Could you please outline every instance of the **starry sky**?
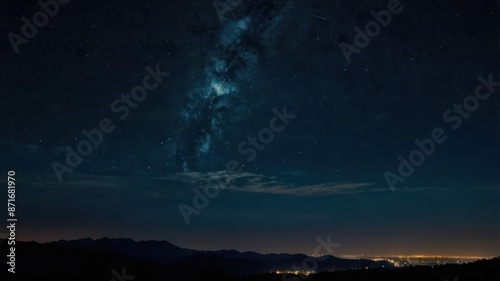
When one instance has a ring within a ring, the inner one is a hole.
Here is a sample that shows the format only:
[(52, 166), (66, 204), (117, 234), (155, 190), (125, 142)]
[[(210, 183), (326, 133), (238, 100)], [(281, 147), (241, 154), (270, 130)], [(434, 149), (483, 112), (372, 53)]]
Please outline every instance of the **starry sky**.
[[(0, 61), (1, 126), (0, 172), (6, 175), (10, 169), (16, 172), (17, 188), (18, 240), (47, 241), (84, 238), (121, 237), (142, 240), (166, 240), (182, 247), (200, 249), (236, 249), (242, 251), (312, 253), (320, 236), (339, 243), (338, 254), (391, 254), (500, 255), (500, 45), (499, 4), (495, 1), (400, 1), (401, 10), (367, 45), (345, 59), (341, 44), (355, 45), (356, 31), (375, 19), (370, 11), (387, 10), (389, 1), (324, 1), (316, 0), (222, 1), (216, 6), (212, 1), (86, 1), (58, 3), (58, 10), (32, 37), (14, 47), (7, 34), (22, 36), (23, 17), (29, 20), (42, 8), (34, 1), (2, 1)], [(435, 128), (442, 130), (440, 141), (433, 142), (434, 148), (407, 178), (398, 173), (400, 155), (407, 160), (418, 147), (414, 141), (432, 140)], [(102, 130), (102, 121), (107, 132), (73, 168), (67, 164), (67, 154), (83, 142), (90, 143), (83, 131)], [(457, 113), (455, 105), (472, 104), (479, 84), (484, 95), (491, 89), (489, 97), (479, 101), (472, 112)], [(134, 102), (130, 94), (142, 86), (150, 88)], [(391, 186), (385, 178), (388, 172), (402, 180)], [(192, 201), (207, 191), (210, 198)]]

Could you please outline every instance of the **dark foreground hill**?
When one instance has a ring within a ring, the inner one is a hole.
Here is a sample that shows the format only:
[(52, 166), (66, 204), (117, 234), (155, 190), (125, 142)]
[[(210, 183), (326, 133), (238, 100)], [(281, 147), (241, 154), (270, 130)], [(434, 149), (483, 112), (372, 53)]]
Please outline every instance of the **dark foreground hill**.
[[(335, 272), (324, 272), (307, 276), (280, 275), (268, 272), (283, 271), (290, 271), (294, 265), (301, 265), (306, 255), (274, 254), (263, 255), (254, 252), (220, 251), (202, 251), (183, 249), (164, 241), (147, 241), (137, 242), (127, 239), (110, 239), (105, 238), (97, 240), (85, 239), (70, 241), (61, 241), (41, 244), (34, 242), (16, 242), (16, 272), (13, 280), (31, 280), (48, 279), (53, 281), (62, 280), (104, 280), (108, 281), (149, 280), (200, 280), (200, 278), (212, 280), (256, 280), (298, 281), (306, 279), (310, 281), (319, 280), (419, 280), (453, 281), (456, 276), (458, 280), (498, 280), (486, 276), (500, 276), (500, 259), (484, 260), (462, 265), (448, 265), (433, 267), (417, 267), (396, 269), (386, 262), (377, 262), (369, 260), (348, 260), (330, 256), (318, 264), (318, 271), (335, 269)], [(7, 245), (4, 240), (0, 245), (3, 253), (7, 253)]]

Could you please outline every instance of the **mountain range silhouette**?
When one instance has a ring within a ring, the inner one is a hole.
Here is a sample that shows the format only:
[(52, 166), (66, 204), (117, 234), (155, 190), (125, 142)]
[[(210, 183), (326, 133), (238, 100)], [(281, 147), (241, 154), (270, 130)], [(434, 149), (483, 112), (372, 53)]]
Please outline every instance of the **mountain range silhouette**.
[[(88, 238), (70, 241), (64, 240), (44, 243), (30, 242), (16, 242), (16, 280), (36, 280), (50, 277), (50, 280), (164, 280), (192, 280), (202, 278), (222, 280), (279, 280), (283, 281), (320, 280), (366, 280), (367, 276), (371, 276), (370, 280), (421, 280), (453, 280), (457, 275), (459, 280), (497, 280), (486, 278), (488, 276), (500, 276), (500, 259), (483, 260), (463, 265), (419, 266), (404, 268), (396, 268), (388, 261), (374, 261), (366, 259), (347, 259), (330, 256), (325, 256), (319, 261), (316, 271), (320, 273), (310, 275), (276, 274), (275, 272), (291, 272), (293, 268), (302, 265), (307, 256), (303, 254), (262, 254), (254, 252), (241, 252), (233, 250), (205, 251), (181, 248), (166, 241), (136, 241), (129, 239), (118, 239), (102, 238), (96, 240)], [(125, 277), (112, 276), (117, 273), (126, 273)], [(0, 245), (6, 251), (7, 245), (3, 240)], [(478, 278), (483, 275), (486, 279)], [(418, 275), (420, 279), (415, 279)]]

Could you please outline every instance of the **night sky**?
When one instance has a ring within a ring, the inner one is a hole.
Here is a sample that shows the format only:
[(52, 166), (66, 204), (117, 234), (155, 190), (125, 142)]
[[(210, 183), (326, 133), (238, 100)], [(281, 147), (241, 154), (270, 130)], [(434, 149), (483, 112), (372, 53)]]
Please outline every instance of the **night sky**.
[[(120, 237), (142, 240), (165, 240), (182, 247), (198, 249), (230, 249), (266, 252), (312, 253), (320, 236), (341, 244), (337, 254), (391, 254), (500, 255), (500, 1), (400, 1), (324, 1), (316, 0), (222, 1), (215, 5), (211, 0), (181, 1), (59, 1), (58, 8), (31, 37), (21, 18), (33, 21), (33, 15), (43, 8), (35, 1), (2, 1), (0, 63), (1, 116), (0, 121), (0, 172), (6, 179), (8, 170), (16, 171), (17, 188), (18, 240), (48, 241), (81, 238)], [(390, 19), (363, 47), (356, 46), (365, 27), (380, 10), (386, 10), (399, 7)], [(410, 155), (417, 164), (409, 173)], [(420, 153), (416, 140), (427, 145)], [(89, 155), (75, 157), (79, 151)]]

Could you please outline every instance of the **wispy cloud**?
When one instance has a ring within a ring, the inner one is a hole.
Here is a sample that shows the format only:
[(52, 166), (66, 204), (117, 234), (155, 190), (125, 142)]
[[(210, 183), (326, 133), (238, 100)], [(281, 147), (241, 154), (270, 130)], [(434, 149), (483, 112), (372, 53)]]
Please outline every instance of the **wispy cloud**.
[[(397, 192), (415, 192), (428, 191), (432, 190), (445, 189), (445, 187), (402, 187), (398, 189)], [(370, 189), (371, 191), (388, 192), (392, 192), (392, 190), (390, 188), (382, 186), (378, 186)]]
[[(317, 196), (335, 194), (343, 194), (367, 192), (390, 192), (389, 188), (369, 182), (335, 182), (298, 184), (282, 176), (278, 177), (245, 172), (229, 174), (225, 171), (217, 171), (213, 172), (197, 172), (179, 173), (160, 176), (146, 176), (139, 178), (135, 177), (131, 178), (116, 176), (81, 174), (75, 174), (62, 183), (40, 176), (25, 180), (31, 186), (43, 192), (54, 193), (64, 192), (85, 193), (100, 196), (104, 193), (114, 194), (114, 196), (136, 194), (135, 196), (156, 199), (190, 194), (195, 187), (201, 188), (216, 184), (225, 190), (236, 192), (303, 196)], [(417, 192), (433, 190), (440, 187), (410, 187), (399, 189), (405, 192)]]
[(296, 185), (277, 178), (273, 176), (267, 176), (251, 173), (237, 173), (230, 175), (222, 170), (217, 172), (204, 173), (194, 172), (177, 174), (176, 177), (192, 184), (208, 184), (215, 181), (223, 185), (224, 189), (241, 192), (276, 194), (308, 196), (348, 193), (355, 193), (367, 191), (373, 183), (329, 183), (302, 185)]
[(361, 192), (366, 191), (368, 186), (372, 185), (372, 183), (359, 183), (337, 184), (333, 184), (305, 185), (300, 186), (277, 184), (261, 184), (249, 185), (241, 187), (229, 187), (230, 190), (259, 193), (280, 194), (295, 195), (306, 196), (325, 195), (332, 194), (353, 193), (357, 193)]

